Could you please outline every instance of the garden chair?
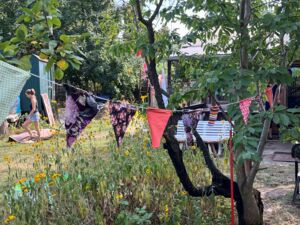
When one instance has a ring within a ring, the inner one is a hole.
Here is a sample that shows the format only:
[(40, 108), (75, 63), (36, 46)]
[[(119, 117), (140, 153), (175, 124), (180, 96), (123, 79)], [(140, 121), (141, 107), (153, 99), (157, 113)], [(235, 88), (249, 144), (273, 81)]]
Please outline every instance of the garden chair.
[[(209, 124), (208, 121), (199, 121), (196, 129), (200, 136), (203, 140), (208, 146), (211, 152), (215, 155), (222, 155), (223, 151), (223, 147), (224, 143), (226, 143), (229, 138), (230, 134), (231, 124), (227, 121), (217, 121), (216, 120), (214, 124)], [(180, 120), (178, 122), (176, 135), (175, 136), (177, 140), (180, 144), (181, 148), (186, 148), (187, 144), (186, 135), (184, 128), (183, 122), (184, 121)], [(215, 149), (215, 144), (218, 144), (218, 153)], [(194, 139), (195, 141), (195, 136)]]

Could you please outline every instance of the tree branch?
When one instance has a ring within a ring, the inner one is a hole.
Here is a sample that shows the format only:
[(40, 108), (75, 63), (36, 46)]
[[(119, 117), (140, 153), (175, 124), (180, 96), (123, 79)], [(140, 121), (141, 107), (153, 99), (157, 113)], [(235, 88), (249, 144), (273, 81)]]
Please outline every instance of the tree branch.
[[(259, 143), (257, 149), (257, 154), (261, 157), (262, 157), (264, 149), (266, 143), (269, 130), (270, 129), (271, 121), (270, 119), (266, 118), (264, 122), (264, 124), (263, 129), (261, 134)], [(250, 171), (249, 175), (247, 179), (247, 183), (249, 184), (253, 184), (254, 182), (255, 177), (257, 173), (261, 162), (259, 161), (260, 162), (255, 162), (253, 166)], [(276, 90), (274, 98), (274, 105), (277, 103), (279, 92), (281, 85), (279, 85)]]
[(153, 23), (153, 21), (158, 14), (163, 2), (163, 0), (160, 0), (158, 4), (157, 3), (156, 8), (153, 13), (149, 19), (150, 24), (152, 21)]
[(136, 0), (136, 7), (139, 21), (141, 22), (146, 26), (148, 26), (149, 22), (148, 20), (145, 20), (142, 14), (141, 6), (140, 1), (141, 0)]
[[(211, 157), (207, 146), (202, 139), (196, 130), (192, 129), (193, 133), (196, 138), (198, 148), (202, 153), (205, 160), (205, 164), (210, 171), (212, 175), (212, 181), (211, 185), (203, 187), (195, 187), (190, 178), (187, 172), (183, 159), (183, 152), (179, 148), (178, 142), (174, 136), (175, 130), (173, 125), (177, 124), (181, 114), (176, 112), (171, 118), (169, 122), (168, 127), (164, 135), (166, 142), (164, 146), (168, 151), (170, 157), (177, 174), (184, 188), (189, 194), (191, 196), (195, 197), (199, 197), (208, 196), (212, 194), (222, 196), (229, 198), (231, 197), (230, 190), (230, 179), (223, 174), (219, 170), (214, 163)], [(241, 195), (239, 189), (238, 184), (234, 181), (234, 198), (236, 202), (236, 208), (238, 212), (239, 220), (239, 225), (244, 225), (244, 214), (243, 203)]]

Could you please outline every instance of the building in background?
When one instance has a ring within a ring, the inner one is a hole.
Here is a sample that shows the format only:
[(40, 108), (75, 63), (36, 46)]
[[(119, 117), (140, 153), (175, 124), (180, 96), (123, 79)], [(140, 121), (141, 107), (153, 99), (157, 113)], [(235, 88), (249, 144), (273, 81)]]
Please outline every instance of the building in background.
[(31, 76), (27, 81), (21, 92), (20, 97), (20, 101), (21, 109), (22, 113), (29, 112), (30, 110), (30, 102), (28, 98), (26, 97), (25, 92), (26, 90), (31, 88), (35, 89), (38, 103), (39, 111), (42, 112), (44, 111), (42, 101), (41, 94), (46, 93), (48, 94), (49, 98), (50, 101), (55, 99), (55, 87), (53, 83), (54, 79), (53, 69), (49, 70), (51, 71), (46, 71), (46, 67), (47, 61), (40, 59), (37, 55), (33, 55), (31, 59), (32, 69), (31, 68), (31, 73), (36, 75), (40, 77)]

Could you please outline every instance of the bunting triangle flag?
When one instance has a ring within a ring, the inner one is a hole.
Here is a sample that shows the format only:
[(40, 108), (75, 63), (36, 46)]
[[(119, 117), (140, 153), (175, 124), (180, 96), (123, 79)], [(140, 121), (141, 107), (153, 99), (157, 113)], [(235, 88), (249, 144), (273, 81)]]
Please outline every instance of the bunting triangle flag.
[(271, 109), (273, 106), (273, 94), (272, 87), (267, 87), (265, 91), (265, 93), (267, 97), (270, 107)]
[(246, 98), (248, 99), (241, 100), (239, 105), (245, 124), (247, 124), (249, 115), (250, 113), (250, 108), (249, 108), (252, 102), (252, 98)]
[(150, 133), (152, 141), (152, 147), (155, 148), (159, 148), (161, 139), (164, 131), (171, 115), (172, 115), (172, 111), (170, 110), (161, 109), (153, 108), (147, 108), (146, 112), (149, 125), (150, 129)]
[(92, 120), (96, 116), (100, 109), (100, 107), (95, 100), (93, 96), (75, 90), (67, 85), (64, 85), (67, 92), (66, 106), (65, 119), (65, 126), (67, 135), (66, 139), (67, 143), (67, 147), (71, 147), (84, 129)]
[(142, 50), (138, 50), (136, 56), (137, 57), (141, 57), (142, 55)]
[(118, 147), (120, 147), (121, 144), (127, 128), (129, 124), (134, 116), (136, 112), (136, 110), (133, 106), (119, 102), (110, 102), (109, 105), (109, 110), (111, 122), (113, 127)]

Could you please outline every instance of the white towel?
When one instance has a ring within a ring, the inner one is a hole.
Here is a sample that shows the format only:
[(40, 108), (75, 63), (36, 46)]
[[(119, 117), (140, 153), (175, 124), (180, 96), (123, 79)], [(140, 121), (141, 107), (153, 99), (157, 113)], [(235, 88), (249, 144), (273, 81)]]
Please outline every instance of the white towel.
[(1, 125), (8, 115), (11, 108), (14, 103), (19, 95), (25, 83), (30, 76), (30, 73), (18, 68), (11, 65), (2, 61), (0, 61), (0, 123)]

